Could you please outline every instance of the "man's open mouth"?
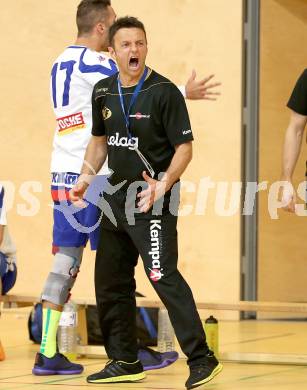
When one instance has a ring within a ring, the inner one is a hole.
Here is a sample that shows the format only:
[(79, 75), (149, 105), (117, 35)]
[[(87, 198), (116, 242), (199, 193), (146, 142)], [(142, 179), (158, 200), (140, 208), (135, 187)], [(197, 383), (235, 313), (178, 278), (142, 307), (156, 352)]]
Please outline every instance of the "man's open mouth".
[(139, 59), (136, 57), (131, 57), (129, 61), (129, 67), (135, 69), (138, 67), (139, 63)]

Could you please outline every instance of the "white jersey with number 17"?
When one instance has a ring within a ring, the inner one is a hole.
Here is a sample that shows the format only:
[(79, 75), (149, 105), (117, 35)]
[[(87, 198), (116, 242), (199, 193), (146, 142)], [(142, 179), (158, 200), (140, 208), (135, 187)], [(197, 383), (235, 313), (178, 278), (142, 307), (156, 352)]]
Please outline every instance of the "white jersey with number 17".
[[(91, 136), (92, 124), (92, 115), (91, 98), (94, 85), (101, 79), (114, 75), (118, 70), (115, 62), (103, 53), (99, 53), (82, 46), (69, 46), (57, 59), (53, 65), (51, 73), (50, 89), (52, 102), (57, 124), (53, 144), (53, 149), (51, 163), (51, 172), (67, 172), (80, 173), (82, 166), (86, 149)], [(105, 166), (100, 173), (107, 173), (107, 166)]]

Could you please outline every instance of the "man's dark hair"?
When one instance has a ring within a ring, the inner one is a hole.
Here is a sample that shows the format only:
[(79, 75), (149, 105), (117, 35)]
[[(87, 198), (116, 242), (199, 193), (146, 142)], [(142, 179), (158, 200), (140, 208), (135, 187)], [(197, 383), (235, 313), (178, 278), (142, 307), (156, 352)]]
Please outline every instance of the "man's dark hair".
[(147, 40), (145, 28), (142, 22), (137, 19), (136, 17), (131, 17), (127, 16), (117, 19), (114, 24), (110, 27), (109, 32), (109, 41), (112, 47), (114, 47), (114, 37), (115, 35), (120, 29), (125, 28), (136, 28), (141, 29), (144, 33)]
[(106, 15), (107, 9), (111, 4), (111, 0), (82, 0), (78, 6), (76, 20), (78, 31), (78, 36), (82, 36), (84, 34), (89, 33), (98, 22), (103, 20)]

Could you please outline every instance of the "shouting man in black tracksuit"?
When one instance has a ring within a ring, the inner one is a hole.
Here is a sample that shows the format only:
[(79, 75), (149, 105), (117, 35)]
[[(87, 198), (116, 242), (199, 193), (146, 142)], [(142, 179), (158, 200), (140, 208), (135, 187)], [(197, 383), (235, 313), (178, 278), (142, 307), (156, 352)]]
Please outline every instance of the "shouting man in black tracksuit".
[(103, 370), (86, 378), (89, 383), (133, 382), (145, 378), (142, 367), (137, 358), (137, 346), (135, 316), (136, 307), (134, 270), (139, 254), (143, 259), (146, 275), (167, 309), (178, 340), (183, 351), (187, 355), (190, 375), (186, 383), (188, 390), (210, 381), (223, 367), (208, 348), (202, 326), (190, 288), (177, 269), (178, 254), (177, 243), (177, 219), (179, 179), (192, 157), (192, 132), (186, 105), (180, 92), (174, 84), (145, 65), (147, 50), (146, 32), (142, 23), (133, 17), (125, 17), (117, 20), (110, 28), (110, 52), (118, 65), (119, 73), (96, 84), (92, 96), (93, 121), (92, 138), (88, 146), (81, 176), (70, 194), (72, 202), (80, 203), (89, 183), (89, 177), (99, 170), (107, 157), (112, 174), (109, 181), (113, 190), (104, 194), (104, 204), (109, 203), (102, 218), (100, 242), (96, 256), (95, 277), (96, 298), (107, 354), (111, 360)]

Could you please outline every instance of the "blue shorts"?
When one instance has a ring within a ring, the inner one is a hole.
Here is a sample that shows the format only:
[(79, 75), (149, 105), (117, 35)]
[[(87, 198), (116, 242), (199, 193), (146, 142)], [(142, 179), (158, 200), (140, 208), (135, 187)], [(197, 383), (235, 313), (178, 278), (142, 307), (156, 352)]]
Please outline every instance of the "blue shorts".
[(96, 176), (87, 190), (85, 199), (87, 204), (86, 208), (76, 208), (69, 200), (69, 191), (77, 181), (79, 174), (71, 173), (52, 173), (51, 193), (54, 204), (53, 216), (54, 220), (53, 229), (53, 252), (57, 252), (57, 247), (84, 247), (89, 239), (92, 250), (96, 250), (98, 245), (100, 221), (101, 219), (101, 211), (97, 205), (107, 181), (107, 175), (100, 175)]

